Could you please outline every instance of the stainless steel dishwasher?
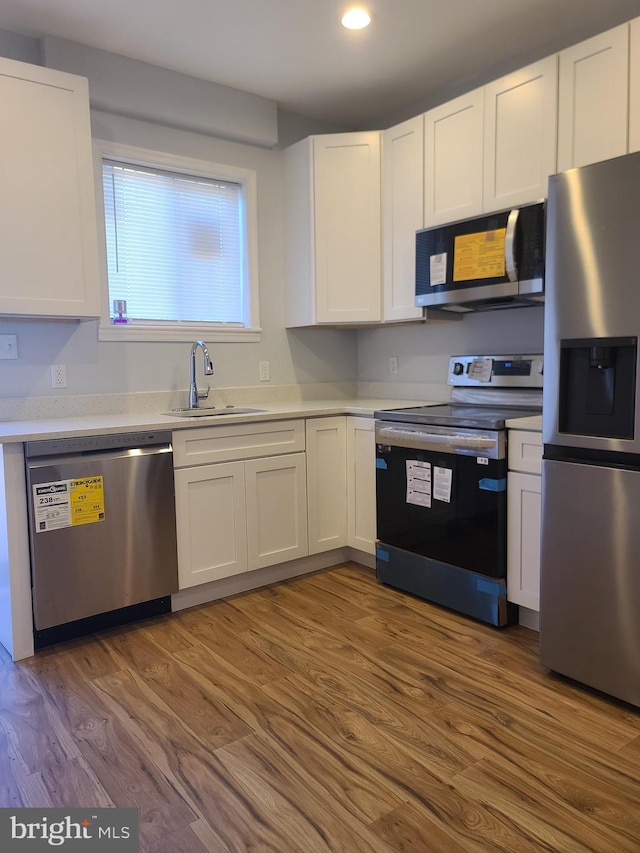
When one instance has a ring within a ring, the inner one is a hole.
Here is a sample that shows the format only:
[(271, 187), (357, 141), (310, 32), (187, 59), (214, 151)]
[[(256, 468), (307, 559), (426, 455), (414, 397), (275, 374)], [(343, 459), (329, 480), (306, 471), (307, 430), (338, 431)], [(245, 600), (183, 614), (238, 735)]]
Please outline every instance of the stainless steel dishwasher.
[(171, 610), (170, 596), (178, 587), (173, 456), (170, 431), (94, 436), (28, 442), (24, 445), (27, 473), (35, 648), (137, 618)]

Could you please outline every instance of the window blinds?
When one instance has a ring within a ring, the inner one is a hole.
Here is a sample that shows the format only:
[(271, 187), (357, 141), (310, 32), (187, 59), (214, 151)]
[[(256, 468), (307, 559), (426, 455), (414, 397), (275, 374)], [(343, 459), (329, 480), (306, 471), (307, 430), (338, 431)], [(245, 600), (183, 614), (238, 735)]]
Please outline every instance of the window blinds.
[(127, 321), (179, 322), (184, 321), (243, 324), (245, 265), (245, 236), (242, 188), (240, 184), (174, 173), (104, 160), (103, 165), (103, 180), (110, 309), (113, 318), (113, 300), (126, 300)]

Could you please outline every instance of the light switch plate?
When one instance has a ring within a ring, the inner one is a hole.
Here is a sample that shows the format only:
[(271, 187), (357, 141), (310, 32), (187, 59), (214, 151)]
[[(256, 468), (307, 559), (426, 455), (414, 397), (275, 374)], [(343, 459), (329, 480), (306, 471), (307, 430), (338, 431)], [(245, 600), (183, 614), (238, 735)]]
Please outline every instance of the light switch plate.
[(18, 359), (17, 336), (15, 335), (0, 335), (0, 359)]

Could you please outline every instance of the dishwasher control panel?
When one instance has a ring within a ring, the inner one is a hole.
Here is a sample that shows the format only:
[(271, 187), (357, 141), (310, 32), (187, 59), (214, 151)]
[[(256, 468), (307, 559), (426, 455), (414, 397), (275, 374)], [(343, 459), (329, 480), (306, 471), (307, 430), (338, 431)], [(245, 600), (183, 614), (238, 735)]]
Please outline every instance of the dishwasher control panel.
[(98, 451), (128, 449), (171, 444), (171, 431), (166, 430), (142, 432), (79, 436), (68, 438), (61, 438), (38, 441), (30, 441), (25, 443), (25, 458), (74, 454), (92, 453)]

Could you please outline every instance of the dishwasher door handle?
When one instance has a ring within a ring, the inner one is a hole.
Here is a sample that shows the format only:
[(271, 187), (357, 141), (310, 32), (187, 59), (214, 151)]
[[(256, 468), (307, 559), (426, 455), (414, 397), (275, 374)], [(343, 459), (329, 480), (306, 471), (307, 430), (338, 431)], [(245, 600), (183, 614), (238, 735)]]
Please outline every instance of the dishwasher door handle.
[(496, 449), (498, 445), (497, 439), (481, 436), (462, 435), (455, 433), (450, 434), (436, 433), (413, 429), (404, 429), (396, 427), (379, 427), (377, 433), (377, 440), (387, 443), (392, 446), (399, 446), (422, 450), (443, 450), (455, 453), (456, 451), (469, 452), (478, 451), (479, 456), (482, 451), (489, 452)]

